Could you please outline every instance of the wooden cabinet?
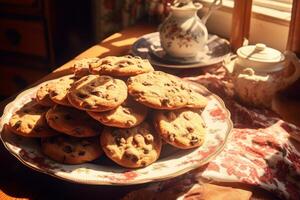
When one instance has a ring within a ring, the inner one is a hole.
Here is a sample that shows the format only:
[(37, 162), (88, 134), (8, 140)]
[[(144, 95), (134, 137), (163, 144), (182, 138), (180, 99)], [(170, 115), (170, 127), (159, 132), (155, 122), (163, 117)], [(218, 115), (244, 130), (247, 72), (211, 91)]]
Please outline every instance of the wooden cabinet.
[(0, 51), (5, 51), (15, 53), (20, 53), (28, 55), (38, 56), (46, 58), (47, 56), (47, 42), (45, 32), (45, 28), (43, 22), (39, 20), (33, 20), (29, 21), (12, 19), (6, 18), (0, 18)]
[(53, 29), (52, 18), (48, 13), (51, 13), (51, 0), (0, 0), (0, 83), (0, 97), (7, 97), (14, 94), (30, 84), (36, 81), (49, 72), (54, 63), (54, 55), (51, 30)]

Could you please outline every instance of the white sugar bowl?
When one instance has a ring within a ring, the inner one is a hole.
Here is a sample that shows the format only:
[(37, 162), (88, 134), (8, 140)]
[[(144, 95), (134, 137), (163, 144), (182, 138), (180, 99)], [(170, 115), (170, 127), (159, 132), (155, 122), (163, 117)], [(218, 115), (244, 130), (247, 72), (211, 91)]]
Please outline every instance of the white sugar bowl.
[[(230, 76), (231, 76), (234, 87), (235, 94), (244, 102), (248, 104), (257, 106), (270, 107), (274, 96), (278, 91), (282, 90), (297, 80), (300, 76), (300, 63), (295, 54), (291, 52), (287, 52), (284, 54), (277, 50), (266, 46), (266, 45), (259, 43), (260, 44), (244, 46), (238, 49), (236, 59), (225, 62), (224, 66), (228, 71)], [(289, 66), (293, 66), (293, 70), (291, 70)]]

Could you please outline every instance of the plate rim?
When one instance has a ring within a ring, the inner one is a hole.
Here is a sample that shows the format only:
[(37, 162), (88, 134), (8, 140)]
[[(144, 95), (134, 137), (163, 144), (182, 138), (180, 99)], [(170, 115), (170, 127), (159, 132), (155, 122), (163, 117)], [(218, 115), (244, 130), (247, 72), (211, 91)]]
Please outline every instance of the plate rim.
[(207, 157), (207, 159), (200, 163), (199, 162), (195, 163), (190, 166), (183, 169), (167, 175), (157, 178), (149, 179), (151, 178), (140, 180), (127, 182), (99, 181), (101, 180), (94, 181), (96, 180), (87, 180), (81, 181), (81, 179), (72, 179), (64, 177), (59, 174), (54, 173), (50, 171), (41, 169), (37, 167), (33, 166), (27, 161), (27, 162), (20, 158), (18, 154), (12, 151), (8, 146), (2, 137), (2, 133), (5, 126), (2, 121), (3, 116), (12, 106), (14, 102), (22, 97), (26, 94), (40, 86), (49, 82), (53, 80), (49, 80), (44, 82), (21, 92), (9, 103), (5, 107), (2, 115), (0, 118), (0, 139), (2, 143), (6, 150), (25, 166), (30, 168), (43, 174), (46, 174), (58, 179), (69, 182), (74, 183), (86, 185), (110, 185), (112, 186), (117, 185), (121, 186), (132, 185), (155, 182), (161, 181), (177, 177), (193, 170), (197, 170), (197, 168), (201, 167), (209, 162), (222, 152), (228, 140), (231, 135), (233, 128), (233, 123), (231, 119), (231, 114), (225, 105), (224, 101), (217, 95), (210, 91), (205, 87), (195, 81), (183, 80), (187, 82), (201, 88), (201, 90), (207, 91), (211, 95), (218, 101), (223, 109), (226, 113), (227, 118), (226, 119), (226, 124), (228, 125), (228, 129), (224, 140), (217, 150), (211, 155)]

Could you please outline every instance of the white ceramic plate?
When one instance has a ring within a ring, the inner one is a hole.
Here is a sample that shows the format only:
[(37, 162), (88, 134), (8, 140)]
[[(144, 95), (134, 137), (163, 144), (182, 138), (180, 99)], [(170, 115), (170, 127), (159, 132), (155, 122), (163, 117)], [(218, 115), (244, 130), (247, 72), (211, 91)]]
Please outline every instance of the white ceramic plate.
[(58, 163), (44, 156), (40, 150), (40, 144), (38, 139), (26, 138), (10, 133), (5, 127), (13, 113), (32, 98), (34, 98), (37, 90), (39, 86), (27, 90), (23, 92), (12, 102), (6, 106), (5, 110), (0, 122), (1, 139), (7, 150), (25, 165), (40, 172), (68, 181), (86, 184), (101, 185), (129, 185), (162, 180), (178, 176), (189, 171), (199, 167), (208, 162), (218, 154), (220, 153), (224, 146), (232, 128), (232, 124), (229, 111), (225, 108), (224, 104), (220, 98), (213, 94), (203, 87), (193, 83), (192, 86), (209, 99), (208, 105), (202, 113), (203, 119), (207, 127), (205, 142), (202, 146), (191, 150), (181, 150), (173, 148), (167, 145), (164, 146), (160, 159), (151, 165), (141, 169), (126, 169), (118, 166), (104, 157), (100, 158), (94, 162), (78, 165), (67, 165)]
[(143, 36), (138, 39), (132, 46), (131, 51), (133, 55), (142, 57), (149, 60), (153, 65), (161, 67), (174, 68), (192, 68), (205, 67), (220, 63), (230, 54), (230, 45), (228, 41), (215, 35), (209, 35), (209, 37), (206, 50), (203, 53), (202, 51), (198, 52), (198, 56), (194, 58), (190, 58), (182, 59), (172, 57), (166, 54), (162, 48), (160, 43), (159, 32), (153, 32), (155, 33), (150, 33)]

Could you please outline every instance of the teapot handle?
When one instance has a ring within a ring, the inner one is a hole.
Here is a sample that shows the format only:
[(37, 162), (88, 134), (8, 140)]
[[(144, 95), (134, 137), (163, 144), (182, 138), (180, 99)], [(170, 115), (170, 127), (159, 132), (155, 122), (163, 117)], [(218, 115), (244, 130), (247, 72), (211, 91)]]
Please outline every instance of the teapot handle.
[(218, 9), (222, 6), (222, 0), (214, 0), (212, 4), (210, 6), (208, 11), (201, 19), (201, 20), (203, 24), (207, 24), (206, 23), (208, 19), (212, 13), (214, 11)]
[(291, 61), (293, 65), (294, 69), (294, 73), (287, 78), (287, 82), (290, 83), (292, 83), (297, 80), (300, 76), (300, 61), (299, 59), (294, 52), (290, 51), (285, 51), (284, 53), (288, 61)]

